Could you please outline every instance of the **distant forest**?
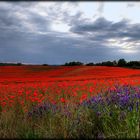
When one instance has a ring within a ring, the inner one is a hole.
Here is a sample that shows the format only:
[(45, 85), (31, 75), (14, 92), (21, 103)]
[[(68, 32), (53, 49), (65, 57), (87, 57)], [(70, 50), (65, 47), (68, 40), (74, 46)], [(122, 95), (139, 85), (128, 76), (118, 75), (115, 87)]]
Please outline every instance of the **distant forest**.
[(81, 62), (77, 62), (73, 61), (74, 62), (65, 63), (64, 66), (78, 66), (82, 65), (91, 66), (108, 66), (121, 67), (125, 67), (136, 68), (140, 69), (140, 61), (131, 61), (127, 62), (126, 60), (122, 58), (123, 59), (119, 59), (117, 62), (116, 60), (112, 61), (106, 61), (98, 63), (94, 63), (92, 62), (85, 64)]
[[(85, 64), (81, 62), (77, 61), (67, 62), (64, 64), (60, 66), (83, 66), (81, 65), (86, 66), (107, 66), (122, 67), (126, 67), (131, 68), (140, 69), (140, 61), (131, 61), (127, 62), (126, 60), (122, 58), (123, 59), (119, 59), (117, 62), (116, 60), (112, 61), (106, 61), (98, 63), (94, 63), (92, 62)], [(0, 66), (20, 66), (25, 65), (27, 64), (17, 63), (0, 63)], [(49, 64), (41, 64), (44, 66), (49, 66)]]

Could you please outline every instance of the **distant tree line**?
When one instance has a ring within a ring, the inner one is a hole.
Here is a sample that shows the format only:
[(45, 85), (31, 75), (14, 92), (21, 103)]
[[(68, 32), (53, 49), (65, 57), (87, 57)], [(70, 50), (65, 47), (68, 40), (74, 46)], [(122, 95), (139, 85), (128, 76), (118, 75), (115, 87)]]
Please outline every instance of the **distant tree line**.
[[(98, 63), (94, 63), (92, 62), (85, 64), (81, 62), (77, 61), (66, 62), (63, 66), (80, 66), (84, 65), (89, 66), (107, 66), (122, 67), (127, 67), (131, 68), (140, 69), (140, 61), (131, 61), (127, 62), (123, 57), (121, 60), (120, 58), (117, 62), (116, 60), (112, 61), (105, 61)], [(19, 62), (20, 63), (0, 63), (0, 66), (21, 66), (26, 64), (23, 64)], [(42, 64), (42, 66), (49, 66), (49, 64)]]
[(78, 62), (73, 61), (71, 62), (63, 64), (66, 66), (80, 66), (85, 64), (81, 62), (76, 61)]
[(127, 67), (136, 68), (140, 68), (140, 61), (131, 61), (127, 62), (126, 60), (122, 58), (123, 59), (119, 59), (117, 62), (116, 60), (112, 61), (106, 61), (98, 63), (94, 63), (92, 62), (85, 64), (81, 62), (76, 61), (78, 62), (76, 62), (74, 61), (65, 63), (64, 66), (80, 66), (84, 65), (89, 66), (107, 66), (122, 67)]
[(21, 63), (0, 63), (0, 66), (20, 66), (24, 64)]

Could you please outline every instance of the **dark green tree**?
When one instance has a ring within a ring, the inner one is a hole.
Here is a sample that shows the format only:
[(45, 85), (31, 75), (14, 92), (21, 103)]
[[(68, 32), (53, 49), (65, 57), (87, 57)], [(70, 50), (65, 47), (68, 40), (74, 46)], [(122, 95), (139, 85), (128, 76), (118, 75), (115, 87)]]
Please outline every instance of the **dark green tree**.
[(125, 59), (121, 58), (123, 59), (119, 59), (118, 62), (118, 66), (122, 67), (126, 66), (127, 62), (126, 63)]
[(72, 62), (66, 63), (65, 62), (64, 66), (79, 66), (83, 65), (83, 63), (76, 61), (78, 62), (73, 61)]
[(96, 65), (92, 62), (88, 63), (87, 62), (86, 66), (92, 66)]

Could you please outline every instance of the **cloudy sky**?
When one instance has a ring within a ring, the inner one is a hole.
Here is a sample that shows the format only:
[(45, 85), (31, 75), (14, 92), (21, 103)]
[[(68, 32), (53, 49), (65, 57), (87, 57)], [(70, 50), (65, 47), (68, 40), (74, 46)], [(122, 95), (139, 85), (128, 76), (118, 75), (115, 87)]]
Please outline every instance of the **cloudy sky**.
[(85, 63), (92, 62), (98, 62), (110, 60), (117, 60), (121, 58), (124, 58), (129, 61), (132, 60), (140, 60), (140, 2), (47, 2), (43, 2), (0, 2), (0, 62), (13, 62), (32, 63), (41, 64), (45, 63), (50, 64), (62, 64), (66, 62), (73, 61), (80, 61)]

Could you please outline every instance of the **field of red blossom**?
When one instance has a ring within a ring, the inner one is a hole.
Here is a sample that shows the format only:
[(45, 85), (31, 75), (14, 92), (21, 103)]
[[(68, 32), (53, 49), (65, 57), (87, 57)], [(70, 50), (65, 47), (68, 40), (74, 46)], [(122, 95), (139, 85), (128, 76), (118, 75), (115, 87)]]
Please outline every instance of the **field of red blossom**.
[[(140, 70), (129, 69), (117, 67), (85, 66), (76, 66), (72, 67), (68, 66), (4, 66), (0, 68), (0, 104), (4, 111), (10, 106), (14, 106), (15, 100), (22, 105), (25, 111), (33, 104), (44, 102), (48, 100), (53, 103), (65, 102), (69, 102), (78, 103), (83, 101), (84, 99), (89, 98), (94, 95), (103, 92), (109, 88), (113, 88), (115, 83), (123, 84), (140, 85)], [(26, 103), (29, 102), (29, 104)]]
[[(97, 95), (97, 96), (106, 93), (106, 91), (117, 91), (116, 86), (140, 86), (140, 70), (131, 69), (116, 67), (91, 66), (72, 66), (74, 67), (66, 66), (1, 66), (0, 69), (0, 113), (9, 113), (12, 109), (15, 110), (17, 115), (19, 111), (24, 114), (28, 114), (35, 106), (39, 106), (46, 103), (49, 103), (53, 105), (70, 105), (77, 106)], [(3, 131), (0, 132), (1, 137), (6, 137), (2, 135)]]

